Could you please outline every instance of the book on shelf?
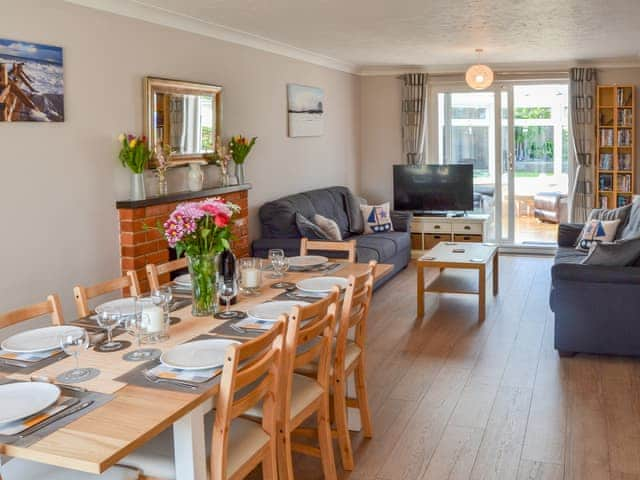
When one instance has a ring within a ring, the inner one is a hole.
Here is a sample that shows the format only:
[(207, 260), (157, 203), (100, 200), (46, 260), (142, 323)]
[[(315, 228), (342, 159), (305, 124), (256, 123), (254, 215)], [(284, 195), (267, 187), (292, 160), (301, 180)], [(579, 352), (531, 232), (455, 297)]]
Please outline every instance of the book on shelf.
[(632, 158), (631, 153), (618, 153), (618, 170), (627, 171), (633, 170), (632, 169)]
[(625, 89), (622, 87), (618, 88), (617, 87), (617, 91), (616, 98), (617, 106), (621, 107), (622, 106), (630, 106), (631, 104), (631, 97), (632, 93), (631, 89), (628, 89), (628, 93), (625, 94)]
[(599, 169), (604, 170), (612, 170), (613, 168), (613, 154), (611, 153), (600, 153)]
[(621, 174), (617, 175), (617, 190), (623, 192), (631, 192), (632, 188), (631, 187), (631, 174)]
[(600, 145), (603, 146), (613, 146), (614, 140), (614, 130), (610, 128), (601, 128), (600, 131)]
[(622, 195), (618, 195), (617, 198), (617, 207), (622, 207), (630, 203), (630, 198), (626, 196)]
[(632, 125), (633, 121), (633, 110), (630, 108), (622, 108), (617, 111), (617, 125)]
[(619, 129), (618, 132), (617, 145), (620, 146), (631, 146), (632, 142), (632, 140), (631, 129)]
[(600, 203), (600, 208), (607, 209), (608, 209), (608, 196), (604, 195), (602, 195), (601, 197), (600, 195), (599, 205)]
[(613, 191), (613, 175), (611, 174), (600, 174), (598, 179), (599, 185), (599, 190), (602, 191)]

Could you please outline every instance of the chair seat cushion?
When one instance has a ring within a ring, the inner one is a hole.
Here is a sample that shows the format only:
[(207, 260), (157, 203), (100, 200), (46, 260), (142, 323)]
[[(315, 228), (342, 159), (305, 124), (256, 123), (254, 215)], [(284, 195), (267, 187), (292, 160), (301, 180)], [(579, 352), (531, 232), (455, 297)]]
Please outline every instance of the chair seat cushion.
[[(170, 427), (152, 439), (140, 448), (121, 461), (122, 464), (138, 468), (142, 474), (148, 477), (155, 477), (170, 480), (176, 478), (174, 459), (174, 448), (172, 427)], [(232, 421), (229, 437), (229, 444), (227, 464), (227, 476), (231, 476), (254, 455), (268, 443), (269, 437), (264, 431), (260, 424), (241, 418), (237, 418)], [(205, 416), (205, 436), (207, 444), (207, 455), (210, 455), (212, 434), (215, 417), (215, 413), (211, 412)]]
[(139, 471), (136, 469), (115, 466), (109, 469), (101, 475), (92, 474), (63, 468), (56, 467), (36, 462), (20, 459), (12, 459), (0, 467), (0, 474), (3, 480), (111, 480), (135, 480), (139, 478)]
[[(294, 418), (313, 402), (319, 398), (322, 394), (323, 390), (316, 380), (299, 374), (294, 374), (292, 382), (291, 411), (290, 419)], [(262, 404), (260, 403), (246, 412), (247, 416), (258, 418), (262, 418)]]
[[(345, 369), (348, 369), (358, 358), (362, 350), (354, 341), (348, 339), (345, 351)], [(296, 369), (296, 372), (306, 375), (314, 375), (317, 371), (317, 360)], [(336, 339), (334, 337), (332, 345), (332, 358), (335, 358)], [(333, 375), (333, 365), (335, 361), (333, 359), (331, 369), (331, 375)]]

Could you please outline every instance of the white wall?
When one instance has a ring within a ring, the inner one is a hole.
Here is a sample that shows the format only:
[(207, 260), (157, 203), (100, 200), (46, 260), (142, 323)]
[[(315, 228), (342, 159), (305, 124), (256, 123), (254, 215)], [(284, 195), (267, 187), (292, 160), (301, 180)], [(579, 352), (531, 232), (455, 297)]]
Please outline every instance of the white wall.
[[(0, 208), (2, 212), (0, 244), (0, 311), (43, 299), (48, 292), (60, 293), (68, 317), (74, 316), (71, 287), (75, 284), (91, 284), (119, 274), (118, 227), (114, 202), (128, 195), (128, 173), (117, 163), (117, 134), (122, 131), (142, 132), (142, 78), (149, 75), (223, 85), (223, 129), (225, 136), (241, 133), (260, 137), (247, 162), (247, 180), (254, 185), (250, 193), (250, 235), (258, 236), (257, 209), (264, 202), (293, 192), (339, 184), (358, 188), (359, 128), (359, 81), (355, 76), (218, 40), (52, 0), (22, 0), (18, 2), (3, 2), (0, 29), (2, 37), (64, 47), (65, 97), (66, 122), (56, 124), (0, 123)], [(317, 138), (287, 138), (286, 83), (308, 84), (324, 88), (326, 110), (325, 135)], [(170, 190), (183, 187), (183, 170), (170, 178)]]

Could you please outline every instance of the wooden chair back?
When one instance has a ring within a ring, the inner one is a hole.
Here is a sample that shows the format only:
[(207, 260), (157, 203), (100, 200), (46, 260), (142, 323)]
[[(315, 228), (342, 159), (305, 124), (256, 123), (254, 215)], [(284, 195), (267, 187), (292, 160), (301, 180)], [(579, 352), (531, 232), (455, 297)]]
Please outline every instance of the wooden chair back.
[[(283, 315), (273, 328), (257, 338), (240, 345), (233, 345), (228, 348), (221, 376), (220, 390), (216, 403), (216, 413), (213, 431), (211, 458), (211, 471), (213, 480), (226, 479), (228, 449), (231, 422), (261, 401), (263, 402), (262, 428), (271, 438), (271, 446), (275, 456), (277, 433), (276, 425), (278, 392), (287, 315)], [(254, 458), (243, 467), (233, 476), (242, 478), (247, 474), (260, 462), (262, 458)]]
[(336, 241), (313, 241), (306, 238), (301, 238), (300, 255), (303, 256), (308, 255), (310, 251), (348, 252), (347, 260), (353, 264), (356, 260), (356, 241), (354, 240), (340, 242)]
[(283, 420), (287, 420), (290, 414), (293, 376), (294, 370), (317, 361), (318, 366), (316, 379), (323, 389), (329, 389), (329, 380), (331, 357), (331, 346), (337, 306), (340, 294), (339, 289), (335, 286), (330, 295), (310, 305), (294, 307), (290, 313), (285, 342), (283, 365), (282, 394), (280, 411), (283, 416)]
[(337, 333), (335, 359), (335, 367), (336, 372), (344, 371), (345, 365), (345, 357), (349, 332), (353, 328), (355, 328), (355, 333), (354, 342), (364, 351), (366, 335), (366, 322), (372, 297), (375, 272), (377, 262), (373, 260), (369, 262), (369, 269), (365, 272), (359, 275), (352, 275), (348, 277), (348, 285), (345, 292)]
[(151, 291), (152, 290), (156, 290), (161, 286), (160, 275), (171, 273), (175, 271), (187, 268), (187, 257), (184, 257), (165, 263), (157, 265), (153, 264), (148, 264), (146, 267), (146, 272)]
[(139, 282), (135, 271), (127, 271), (124, 276), (89, 287), (78, 286), (74, 287), (74, 295), (78, 316), (83, 317), (91, 314), (91, 310), (88, 304), (90, 299), (110, 293), (119, 290), (128, 289), (131, 296), (138, 296), (140, 292)]
[(57, 325), (64, 325), (64, 320), (60, 300), (57, 294), (50, 294), (45, 301), (16, 309), (0, 315), (0, 329), (44, 315), (51, 315), (52, 324)]

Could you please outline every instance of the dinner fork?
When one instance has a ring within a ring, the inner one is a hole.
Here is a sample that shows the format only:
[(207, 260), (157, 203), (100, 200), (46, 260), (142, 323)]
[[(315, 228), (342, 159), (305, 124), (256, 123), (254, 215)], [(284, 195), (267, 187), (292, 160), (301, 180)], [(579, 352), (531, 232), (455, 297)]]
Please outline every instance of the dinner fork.
[(154, 374), (149, 370), (143, 370), (142, 373), (145, 378), (150, 381), (154, 383), (165, 383), (175, 385), (175, 386), (187, 388), (193, 390), (197, 390), (198, 386), (188, 382), (180, 380), (172, 379), (168, 379), (160, 377)]

